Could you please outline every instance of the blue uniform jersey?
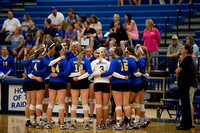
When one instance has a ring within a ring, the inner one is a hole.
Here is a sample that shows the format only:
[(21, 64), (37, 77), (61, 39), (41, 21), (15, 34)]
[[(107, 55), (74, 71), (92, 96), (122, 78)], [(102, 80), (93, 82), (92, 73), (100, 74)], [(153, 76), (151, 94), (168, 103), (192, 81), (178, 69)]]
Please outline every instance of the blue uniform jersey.
[(16, 77), (16, 63), (15, 65), (14, 60), (12, 56), (8, 55), (9, 56), (5, 59), (2, 58), (2, 56), (0, 56), (0, 71), (3, 72), (3, 73), (9, 75), (7, 76), (12, 76)]
[[(31, 65), (27, 65), (29, 66), (26, 66), (26, 68), (24, 68), (27, 75), (31, 73)], [(31, 82), (33, 80), (31, 79), (27, 76), (24, 80), (24, 82)]]
[(68, 63), (67, 68), (64, 73), (61, 73), (57, 75), (59, 76), (67, 76), (71, 74), (71, 73), (75, 73), (80, 71), (81, 70), (85, 70), (85, 72), (89, 72), (87, 73), (91, 74), (93, 73), (91, 67), (89, 60), (83, 57), (81, 63), (79, 67), (78, 66), (77, 62), (78, 64), (78, 58), (74, 58), (70, 59)]
[[(22, 62), (22, 66), (26, 66), (31, 65), (31, 72), (33, 75), (41, 77), (43, 79), (43, 83), (45, 79), (45, 74), (47, 70), (47, 65), (48, 67), (49, 62), (48, 60), (44, 58), (39, 57), (35, 59), (31, 59), (27, 61)], [(36, 81), (35, 79), (34, 81)]]
[[(45, 74), (45, 78), (49, 77), (51, 73), (51, 67), (49, 66), (47, 66), (47, 70)], [(48, 54), (47, 53), (45, 58), (50, 62), (50, 59), (54, 57), (52, 55), (50, 58)]]
[[(95, 60), (97, 59), (92, 55), (93, 56), (89, 59), (88, 59), (90, 62), (90, 63)], [(83, 57), (87, 59), (86, 57), (86, 55), (85, 53)]]
[[(147, 72), (145, 71), (147, 66), (147, 62), (146, 58), (142, 57), (144, 58), (140, 58), (137, 63), (137, 64), (140, 68), (139, 72), (140, 71), (143, 75), (144, 74)], [(143, 76), (141, 76), (142, 80), (147, 81), (147, 78)]]
[(128, 61), (130, 66), (130, 74), (131, 72), (130, 77), (130, 85), (137, 85), (141, 83), (142, 83), (142, 81), (141, 77), (137, 77), (133, 74), (137, 72), (138, 72), (137, 65), (134, 59), (130, 58), (127, 58)]
[[(123, 60), (123, 66), (120, 58), (120, 57), (113, 59), (111, 62), (109, 69), (110, 70), (106, 72), (101, 74), (101, 77), (107, 77), (111, 75), (115, 72), (116, 72), (122, 75), (127, 76), (130, 74), (130, 66), (128, 60), (124, 58), (122, 58)], [(126, 80), (124, 79), (120, 79), (112, 76), (111, 81), (112, 84), (121, 83), (130, 83), (130, 79)]]
[(73, 58), (78, 56), (76, 55), (75, 55), (71, 52), (73, 51), (67, 51), (65, 54), (65, 56), (67, 60), (68, 61)]
[[(60, 72), (61, 74), (66, 70), (68, 69), (67, 64), (67, 60), (65, 59), (63, 59), (59, 61), (56, 66), (51, 66), (51, 73), (57, 73), (59, 76)], [(62, 76), (52, 77), (50, 76), (49, 82), (56, 82), (67, 83), (67, 76)]]

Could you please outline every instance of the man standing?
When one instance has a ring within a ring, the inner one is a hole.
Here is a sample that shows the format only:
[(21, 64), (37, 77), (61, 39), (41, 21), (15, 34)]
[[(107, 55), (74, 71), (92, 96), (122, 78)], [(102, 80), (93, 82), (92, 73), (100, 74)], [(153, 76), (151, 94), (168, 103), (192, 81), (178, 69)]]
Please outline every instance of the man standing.
[(181, 45), (179, 42), (178, 37), (177, 35), (173, 35), (172, 38), (172, 45), (171, 43), (168, 47), (168, 51), (166, 57), (167, 55), (168, 60), (167, 64), (167, 68), (166, 71), (169, 71), (169, 68), (171, 72), (174, 72), (176, 70), (177, 66), (178, 58), (181, 52), (182, 43)]
[(59, 26), (61, 26), (61, 24), (64, 19), (64, 15), (61, 13), (56, 11), (58, 10), (54, 7), (52, 7), (51, 10), (52, 14), (49, 15), (48, 18), (51, 19), (51, 26), (57, 28)]

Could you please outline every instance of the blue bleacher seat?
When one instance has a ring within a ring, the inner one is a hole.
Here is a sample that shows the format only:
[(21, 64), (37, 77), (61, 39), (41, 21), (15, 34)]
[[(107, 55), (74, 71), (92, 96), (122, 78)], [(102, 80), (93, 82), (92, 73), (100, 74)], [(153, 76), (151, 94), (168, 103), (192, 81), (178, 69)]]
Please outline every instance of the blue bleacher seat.
[(200, 38), (200, 31), (195, 31), (196, 37), (196, 38)]

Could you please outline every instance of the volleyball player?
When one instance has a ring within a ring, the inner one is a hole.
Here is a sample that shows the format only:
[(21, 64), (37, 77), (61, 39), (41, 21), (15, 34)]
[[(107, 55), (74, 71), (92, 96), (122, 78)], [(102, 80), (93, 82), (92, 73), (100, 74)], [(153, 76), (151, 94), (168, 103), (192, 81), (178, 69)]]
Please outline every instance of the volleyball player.
[[(93, 80), (94, 80), (93, 76), (89, 76), (88, 80), (89, 82), (89, 97), (88, 102), (90, 109), (90, 113), (89, 122), (91, 122), (92, 124), (93, 120), (93, 115), (95, 106), (94, 91), (94, 85)], [(88, 45), (85, 49), (85, 55), (82, 57), (84, 57), (90, 61), (90, 63), (96, 59), (93, 55), (93, 48), (89, 46)]]
[[(42, 114), (43, 120), (46, 124), (47, 120), (47, 114), (46, 114), (49, 102), (49, 80), (51, 72), (51, 68), (49, 65), (48, 68), (45, 74), (45, 95), (43, 101), (43, 107), (42, 109), (43, 113)], [(55, 43), (54, 43), (47, 45), (47, 48), (46, 59), (49, 60), (51, 59), (52, 55), (54, 55), (55, 51)], [(55, 123), (53, 120), (52, 123)]]
[[(67, 60), (65, 59), (63, 59), (56, 63), (52, 66), (51, 67), (51, 75), (49, 81), (49, 103), (47, 113), (47, 123), (48, 123), (46, 127), (47, 129), (52, 128), (51, 123), (52, 112), (53, 110), (56, 99), (56, 94), (58, 97), (58, 104), (59, 112), (60, 126), (60, 130), (63, 130), (68, 128), (68, 126), (66, 125), (64, 125), (64, 117), (65, 103), (64, 105), (67, 89), (67, 78), (63, 76), (56, 76), (63, 73), (67, 68)], [(65, 54), (65, 49), (63, 45), (56, 45), (55, 48), (55, 53), (53, 57), (53, 59), (55, 59)]]
[(114, 77), (111, 78), (111, 82), (112, 86), (111, 88), (114, 99), (116, 105), (116, 109), (117, 123), (114, 127), (113, 125), (113, 129), (117, 130), (121, 130), (122, 129), (121, 125), (122, 119), (122, 105), (124, 110), (124, 111), (127, 118), (129, 122), (127, 122), (126, 128), (129, 129), (130, 127), (130, 117), (131, 115), (129, 102), (130, 94), (130, 79), (128, 79), (129, 71), (129, 61), (122, 57), (123, 56), (123, 52), (121, 48), (120, 49), (119, 47), (114, 50), (114, 55), (116, 58), (112, 60), (110, 66), (109, 71), (108, 71), (99, 75), (102, 77), (106, 77), (116, 72), (120, 74), (125, 76), (125, 79), (121, 79)]

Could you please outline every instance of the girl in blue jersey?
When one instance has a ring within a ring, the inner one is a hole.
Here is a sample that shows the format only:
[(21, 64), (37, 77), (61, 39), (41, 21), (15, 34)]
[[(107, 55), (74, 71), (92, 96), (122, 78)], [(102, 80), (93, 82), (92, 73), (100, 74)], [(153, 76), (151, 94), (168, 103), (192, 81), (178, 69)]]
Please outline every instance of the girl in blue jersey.
[(0, 59), (0, 71), (4, 73), (4, 77), (7, 76), (14, 76), (16, 79), (16, 65), (15, 65), (13, 57), (9, 55), (9, 54), (8, 50), (6, 46), (2, 46), (1, 49), (2, 56), (1, 54)]
[(144, 99), (144, 95), (145, 91), (149, 88), (148, 87), (147, 77), (149, 77), (149, 74), (145, 72), (147, 71), (145, 70), (149, 71), (149, 56), (147, 48), (144, 46), (137, 45), (137, 51), (136, 49), (137, 55), (139, 58), (138, 60), (136, 57), (130, 56), (130, 57), (135, 59), (136, 62), (140, 69), (140, 71), (142, 74), (141, 79), (142, 77), (142, 87), (143, 89), (139, 92), (140, 112), (140, 124), (142, 128), (147, 127), (150, 122), (150, 118), (148, 116), (145, 112)]
[[(84, 116), (85, 129), (89, 130), (89, 120), (88, 113), (89, 115), (88, 104), (88, 98), (89, 86), (87, 76), (88, 78), (89, 74), (92, 74), (91, 66), (89, 60), (83, 57), (84, 53), (84, 49), (82, 47), (78, 47), (77, 49), (78, 57), (70, 59), (68, 63), (68, 68), (65, 73), (65, 75), (68, 75), (69, 73), (76, 72), (80, 72), (81, 70), (85, 70), (85, 73), (79, 77), (74, 77), (72, 81), (71, 82), (71, 91), (72, 99), (71, 116), (71, 128), (73, 131), (76, 127), (75, 122), (76, 124), (76, 111), (78, 104), (78, 99), (79, 93), (80, 91), (82, 100), (81, 98), (83, 108)], [(58, 74), (58, 76), (62, 76), (62, 74)]]
[(129, 126), (130, 120), (130, 115), (131, 115), (129, 102), (130, 94), (130, 78), (129, 80), (127, 75), (129, 75), (130, 71), (130, 66), (129, 61), (122, 57), (123, 56), (123, 52), (121, 48), (120, 49), (119, 47), (114, 50), (114, 55), (116, 58), (112, 60), (110, 66), (109, 71), (108, 71), (99, 75), (102, 77), (106, 77), (113, 74), (115, 72), (125, 76), (125, 79), (123, 79), (117, 78), (112, 76), (111, 81), (111, 85), (112, 95), (113, 95), (116, 106), (115, 111), (116, 109), (117, 123), (113, 128), (113, 129), (120, 130), (122, 129), (121, 125), (122, 119), (122, 105), (124, 110), (126, 118), (128, 119), (127, 126), (126, 128), (129, 129), (130, 125)]
[[(92, 124), (93, 120), (93, 116), (95, 104), (94, 95), (94, 85), (93, 80), (94, 80), (93, 76), (91, 76), (88, 78), (89, 82), (89, 97), (88, 101), (90, 109), (90, 115), (89, 122), (91, 122)], [(88, 45), (85, 49), (85, 53), (83, 57), (84, 57), (90, 61), (90, 63), (96, 59), (93, 55), (93, 48), (89, 46)]]
[[(31, 81), (32, 81), (27, 75), (31, 73), (31, 65), (30, 65), (26, 67), (25, 66), (23, 76), (25, 79), (24, 78), (24, 83), (22, 87), (24, 92), (26, 93), (26, 101), (25, 114), (27, 121), (26, 119), (26, 123), (25, 126), (28, 127), (29, 127), (30, 123), (29, 106), (30, 108), (31, 100), (31, 92), (33, 89), (33, 87), (31, 86), (33, 86)], [(29, 59), (33, 58), (33, 57), (35, 50), (33, 49), (31, 50), (30, 51), (28, 55), (27, 54), (26, 60), (30, 60)]]
[[(43, 110), (42, 114), (43, 120), (45, 122), (47, 122), (47, 116), (46, 114), (49, 102), (49, 80), (51, 72), (51, 68), (49, 65), (48, 68), (45, 74), (45, 95), (43, 101), (43, 105), (42, 112)], [(55, 50), (55, 43), (53, 43), (46, 46), (47, 51), (45, 59), (46, 58), (48, 60), (50, 60), (52, 56), (53, 54), (54, 56)]]
[[(45, 78), (44, 73), (46, 72), (48, 63), (50, 62), (44, 58), (43, 58), (46, 51), (44, 47), (41, 45), (42, 46), (38, 46), (38, 47), (35, 51), (33, 58), (34, 56), (34, 58), (25, 62), (22, 63), (23, 66), (26, 66), (31, 65), (31, 69), (32, 75), (30, 74), (28, 75), (32, 78), (30, 79), (34, 79), (33, 81), (33, 85), (34, 91), (31, 92), (31, 98), (30, 113), (30, 117), (31, 125), (28, 127), (35, 127), (34, 114), (35, 110), (36, 111), (37, 119), (36, 118), (37, 124), (36, 128), (43, 128), (42, 121), (41, 113), (42, 109), (42, 102), (44, 97), (45, 91), (45, 84), (44, 82)], [(35, 75), (39, 77), (37, 77), (33, 76)]]
[[(53, 110), (56, 99), (56, 93), (58, 96), (58, 103), (59, 113), (60, 125), (60, 129), (62, 130), (67, 128), (64, 124), (64, 113), (65, 105), (64, 105), (66, 93), (67, 91), (67, 77), (62, 76), (58, 76), (54, 77), (54, 75), (58, 75), (63, 73), (67, 68), (67, 60), (65, 59), (63, 59), (56, 63), (52, 66), (51, 67), (51, 72), (52, 72), (51, 76), (49, 80), (49, 103), (47, 113), (47, 124), (46, 128), (52, 128), (51, 123), (52, 112)], [(64, 46), (62, 45), (56, 45), (55, 48), (55, 53), (53, 57), (53, 59), (55, 59), (65, 54)]]
[[(69, 105), (69, 101), (71, 101), (71, 90), (70, 92), (71, 88), (71, 78), (67, 78), (67, 94), (65, 100), (65, 114), (66, 112), (64, 121), (65, 123), (68, 122), (72, 121), (70, 119), (70, 117), (68, 117)], [(70, 50), (65, 53), (65, 55), (68, 62), (70, 59), (71, 59), (75, 57), (77, 57), (77, 48), (79, 45), (80, 44), (76, 41), (73, 41), (69, 49)]]

